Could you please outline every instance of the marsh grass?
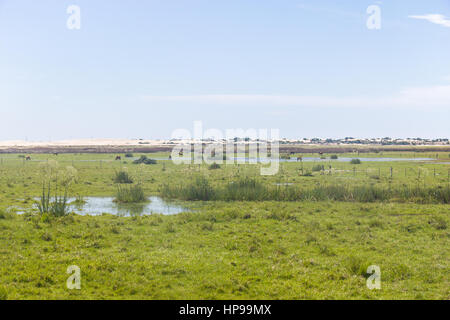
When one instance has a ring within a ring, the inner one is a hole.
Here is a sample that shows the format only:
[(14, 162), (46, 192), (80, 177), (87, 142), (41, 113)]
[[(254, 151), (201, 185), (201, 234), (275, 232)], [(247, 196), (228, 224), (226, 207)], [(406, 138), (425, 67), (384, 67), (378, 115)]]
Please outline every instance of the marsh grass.
[(118, 185), (117, 188), (116, 197), (114, 201), (116, 202), (123, 203), (141, 203), (146, 201), (147, 199), (145, 196), (142, 186), (138, 184), (130, 186), (126, 186)]
[(8, 295), (6, 289), (4, 287), (0, 287), (0, 300), (6, 300), (8, 299)]
[(360, 257), (356, 256), (350, 256), (347, 260), (347, 270), (353, 275), (365, 277), (365, 278), (369, 277), (369, 274), (367, 273), (367, 269), (370, 265), (370, 263), (364, 259)]
[(209, 166), (208, 169), (211, 170), (220, 169), (221, 167), (220, 165), (214, 162), (214, 163)]
[(324, 167), (325, 169), (324, 165), (316, 164), (318, 165), (314, 165), (312, 168), (312, 171), (315, 172), (324, 171)]
[(132, 184), (133, 182), (133, 180), (130, 174), (126, 171), (120, 170), (122, 171), (116, 171), (115, 174), (114, 181), (115, 183), (124, 184)]
[(51, 187), (50, 182), (47, 187), (43, 183), (42, 193), (39, 200), (35, 203), (41, 215), (50, 215), (56, 217), (61, 217), (66, 216), (69, 212), (68, 213), (69, 208), (67, 192), (67, 187), (62, 195), (58, 194), (57, 187), (55, 189), (55, 193), (52, 200), (51, 193)]
[(298, 186), (278, 185), (276, 187), (265, 185), (256, 178), (242, 177), (224, 185), (212, 186), (206, 177), (198, 176), (192, 182), (185, 184), (176, 186), (168, 184), (164, 184), (160, 191), (163, 197), (168, 198), (186, 200), (200, 200), (207, 201), (211, 200), (220, 201), (331, 201), (368, 202), (378, 202), (399, 200), (420, 203), (450, 203), (450, 188), (429, 187), (429, 188), (416, 186), (412, 187), (398, 187), (394, 188), (371, 185), (342, 185), (338, 184), (320, 185), (310, 188), (303, 188)]
[(209, 182), (205, 177), (201, 176), (197, 176), (193, 181), (187, 184), (179, 185), (171, 185), (167, 183), (163, 185), (160, 191), (163, 197), (176, 199), (191, 200), (201, 200), (206, 201), (215, 199), (214, 191)]

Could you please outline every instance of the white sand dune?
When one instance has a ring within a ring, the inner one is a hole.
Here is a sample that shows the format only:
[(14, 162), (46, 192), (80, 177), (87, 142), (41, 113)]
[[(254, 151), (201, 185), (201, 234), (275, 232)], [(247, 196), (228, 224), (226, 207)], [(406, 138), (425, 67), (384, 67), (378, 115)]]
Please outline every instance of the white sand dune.
[(0, 141), (0, 147), (33, 147), (56, 146), (124, 146), (128, 145), (132, 146), (145, 145), (161, 145), (166, 143), (169, 141), (157, 140), (149, 140), (127, 139), (76, 139), (72, 140), (50, 141), (28, 141), (20, 140)]

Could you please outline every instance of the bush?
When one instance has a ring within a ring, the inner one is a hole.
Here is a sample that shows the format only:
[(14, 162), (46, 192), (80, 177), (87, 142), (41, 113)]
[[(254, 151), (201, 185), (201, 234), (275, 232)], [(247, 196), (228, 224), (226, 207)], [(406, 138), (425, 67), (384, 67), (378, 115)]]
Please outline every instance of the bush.
[(135, 164), (141, 164), (152, 165), (157, 163), (157, 161), (153, 159), (147, 158), (147, 156), (141, 156), (140, 158), (132, 162)]
[(337, 155), (331, 155), (330, 158), (331, 159), (335, 160), (339, 158), (338, 157)]
[(361, 164), (361, 160), (359, 159), (355, 159), (357, 158), (353, 159), (350, 161), (350, 163), (355, 165), (360, 164)]
[(133, 156), (133, 154), (131, 153), (126, 153), (125, 156), (127, 158), (132, 158)]
[(131, 176), (125, 171), (119, 171), (115, 173), (114, 181), (115, 183), (124, 184), (129, 184), (133, 183), (133, 180)]

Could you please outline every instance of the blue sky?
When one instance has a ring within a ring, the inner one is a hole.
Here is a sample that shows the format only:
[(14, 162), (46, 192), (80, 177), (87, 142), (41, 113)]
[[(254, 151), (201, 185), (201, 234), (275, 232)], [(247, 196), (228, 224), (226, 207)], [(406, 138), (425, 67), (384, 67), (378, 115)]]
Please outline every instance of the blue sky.
[[(199, 0), (120, 1), (116, 0), (40, 0), (0, 0), (0, 140), (50, 140), (78, 138), (168, 138), (174, 130), (181, 128), (191, 129), (195, 120), (201, 120), (205, 128), (229, 129), (238, 128), (279, 128), (281, 136), (290, 138), (317, 137), (450, 137), (450, 0), (329, 1)], [(65, 26), (69, 15), (66, 11), (69, 5), (78, 5), (81, 10), (81, 30), (70, 30)], [(381, 30), (370, 30), (365, 26), (369, 15), (365, 11), (371, 5), (378, 5), (381, 10)]]

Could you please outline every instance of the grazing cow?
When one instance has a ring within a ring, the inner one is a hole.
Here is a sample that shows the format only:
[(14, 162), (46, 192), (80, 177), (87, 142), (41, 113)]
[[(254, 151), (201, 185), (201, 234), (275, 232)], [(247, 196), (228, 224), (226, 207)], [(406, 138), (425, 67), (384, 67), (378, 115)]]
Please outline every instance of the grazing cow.
[(116, 156), (115, 160), (118, 161), (116, 160), (121, 160), (121, 156)]
[(322, 156), (323, 154), (323, 152), (318, 152), (320, 153), (318, 154)]
[(297, 162), (300, 161), (302, 161), (302, 157), (297, 157)]
[(57, 152), (52, 154), (56, 155), (54, 156), (58, 156), (58, 153)]
[(30, 156), (26, 156), (26, 161), (31, 161), (31, 157)]

